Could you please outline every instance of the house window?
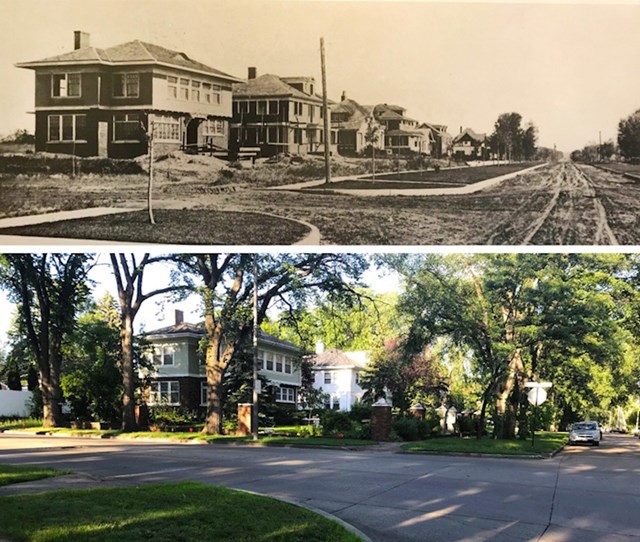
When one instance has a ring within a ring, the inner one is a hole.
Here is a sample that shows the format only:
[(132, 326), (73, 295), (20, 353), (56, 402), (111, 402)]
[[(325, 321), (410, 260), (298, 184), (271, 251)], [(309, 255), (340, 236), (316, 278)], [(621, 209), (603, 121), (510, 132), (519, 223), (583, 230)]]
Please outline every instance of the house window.
[(257, 357), (257, 362), (258, 370), (262, 370), (264, 367), (264, 358), (265, 354), (263, 350), (258, 350)]
[(314, 116), (314, 109), (315, 109), (314, 105), (310, 104), (308, 105), (309, 111), (309, 115), (311, 122), (313, 122)]
[(168, 76), (167, 78), (168, 86), (168, 97), (171, 99), (177, 99), (177, 84), (178, 80), (177, 77), (172, 76)]
[(153, 125), (153, 134), (156, 141), (181, 141), (180, 132), (180, 122), (178, 118), (156, 115), (158, 116), (154, 116)]
[(278, 105), (278, 101), (269, 101), (269, 114), (272, 115), (277, 115), (279, 111)]
[(291, 374), (292, 372), (292, 360), (289, 356), (285, 357), (284, 368), (284, 372), (287, 374)]
[(222, 88), (221, 86), (216, 84), (212, 84), (211, 86), (212, 92), (212, 102), (216, 104), (221, 104)]
[(265, 354), (266, 369), (272, 371), (274, 370), (274, 359), (275, 355), (273, 353), (267, 352)]
[(276, 389), (275, 396), (276, 402), (295, 403), (295, 389), (293, 388), (280, 387)]
[(126, 74), (113, 74), (113, 97), (139, 97), (139, 74), (135, 73), (128, 73)]
[(208, 403), (208, 386), (206, 381), (202, 381), (200, 385), (200, 405), (205, 407)]
[(247, 113), (249, 110), (249, 103), (247, 102), (240, 102), (239, 107), (239, 111), (242, 113)]
[(179, 83), (180, 81), (179, 98), (182, 100), (188, 100), (189, 98), (189, 81), (188, 79), (180, 78)]
[(324, 374), (324, 384), (330, 384), (334, 383), (334, 373), (330, 371), (325, 371)]
[(302, 144), (302, 129), (297, 128), (295, 129), (294, 130), (294, 143), (297, 144)]
[(300, 102), (293, 102), (294, 108), (294, 115), (297, 116), (301, 116), (303, 113), (303, 104)]
[(81, 96), (81, 74), (77, 73), (73, 74), (52, 74), (52, 97), (77, 97)]
[(140, 122), (139, 115), (134, 113), (127, 114), (114, 114), (113, 121), (113, 141), (139, 141), (140, 137)]
[(165, 345), (155, 345), (153, 352), (153, 361), (154, 365), (161, 366), (173, 366), (175, 363), (175, 350), (173, 346)]
[(179, 397), (179, 381), (162, 381), (160, 382), (153, 382), (151, 385), (150, 402), (149, 400), (150, 405), (172, 405), (176, 406), (180, 404)]
[(82, 114), (78, 115), (49, 115), (48, 120), (48, 142), (61, 142), (86, 141), (86, 115)]
[(221, 120), (206, 120), (203, 124), (203, 132), (205, 136), (219, 136), (225, 134), (225, 123)]
[(271, 126), (269, 127), (268, 128), (268, 135), (267, 142), (270, 143), (279, 143), (278, 135), (279, 133), (278, 127)]
[(262, 100), (257, 102), (257, 114), (260, 115), (264, 115), (266, 114), (266, 110), (267, 104), (266, 106), (266, 101)]
[(283, 357), (280, 353), (275, 356), (276, 357), (275, 370), (277, 372), (283, 372)]
[(338, 395), (332, 397), (332, 407), (330, 407), (334, 410), (340, 410), (340, 399)]

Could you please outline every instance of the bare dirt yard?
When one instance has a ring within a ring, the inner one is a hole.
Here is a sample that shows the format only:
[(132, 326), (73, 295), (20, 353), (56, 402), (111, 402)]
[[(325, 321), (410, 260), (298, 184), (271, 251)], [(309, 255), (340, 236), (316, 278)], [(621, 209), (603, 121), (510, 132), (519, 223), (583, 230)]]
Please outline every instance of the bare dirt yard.
[[(224, 173), (229, 167), (196, 169), (192, 172), (181, 170), (170, 160), (156, 177), (154, 195), (155, 207), (159, 209), (189, 210), (208, 217), (217, 212), (234, 213), (238, 211), (268, 213), (282, 218), (305, 221), (319, 227), (322, 244), (345, 245), (566, 245), (640, 245), (640, 183), (596, 168), (568, 163), (550, 164), (473, 194), (437, 196), (380, 196), (368, 197), (311, 191), (266, 190), (266, 186), (283, 185), (313, 177), (317, 163), (261, 165), (255, 168)], [(0, 178), (0, 218), (44, 212), (103, 206), (144, 208), (146, 203), (146, 175), (85, 175), (81, 176), (2, 174)], [(232, 244), (259, 245), (254, 230), (240, 228)], [(344, 170), (366, 170), (355, 162), (340, 164)], [(174, 237), (160, 242), (192, 244), (175, 233)], [(177, 220), (195, 222), (203, 219), (178, 213)], [(218, 239), (204, 235), (203, 243), (218, 244)], [(264, 166), (268, 172), (267, 181), (259, 174)], [(308, 170), (306, 174), (294, 173), (295, 168)], [(109, 239), (109, 227), (104, 227), (104, 238)], [(76, 229), (76, 236), (82, 236), (82, 229)], [(480, 168), (468, 169), (477, 175)], [(282, 245), (292, 242), (282, 237)]]

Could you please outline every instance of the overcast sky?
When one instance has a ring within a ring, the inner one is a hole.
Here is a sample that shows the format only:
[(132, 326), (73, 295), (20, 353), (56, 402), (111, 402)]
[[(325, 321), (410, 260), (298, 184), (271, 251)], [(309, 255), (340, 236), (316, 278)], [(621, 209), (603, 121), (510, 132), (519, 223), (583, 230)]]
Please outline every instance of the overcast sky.
[(596, 141), (601, 130), (603, 140), (615, 139), (618, 120), (640, 108), (640, 2), (632, 0), (620, 5), (568, 4), (390, 2), (281, 0), (102, 0), (2, 0), (0, 74), (0, 135), (21, 128), (33, 129), (34, 91), (33, 71), (14, 68), (15, 62), (35, 60), (72, 50), (74, 29), (89, 32), (93, 46), (107, 47), (133, 39), (148, 41), (187, 53), (193, 58), (234, 75), (245, 78), (248, 66), (257, 66), (259, 74), (312, 75), (320, 82), (319, 39), (325, 37), (329, 95), (337, 100), (343, 90), (360, 104), (393, 103), (406, 107), (408, 115), (421, 121), (446, 124), (453, 135), (462, 126), (489, 133), (498, 114), (515, 110), (538, 126), (540, 144), (568, 151)]

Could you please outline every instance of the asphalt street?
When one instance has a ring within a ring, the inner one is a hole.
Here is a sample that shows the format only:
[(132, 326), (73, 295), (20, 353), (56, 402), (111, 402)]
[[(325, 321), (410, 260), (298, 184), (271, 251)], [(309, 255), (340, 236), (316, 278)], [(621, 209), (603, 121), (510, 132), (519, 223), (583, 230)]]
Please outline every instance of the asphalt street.
[(0, 463), (45, 465), (73, 470), (73, 476), (0, 488), (0, 495), (29, 490), (39, 491), (48, 488), (123, 485), (189, 480), (248, 490), (305, 504), (330, 513), (356, 527), (375, 541), (471, 541), (618, 542), (640, 540), (640, 440), (627, 435), (606, 435), (600, 447), (578, 446), (569, 447), (551, 459), (518, 459), (439, 455), (409, 455), (387, 451), (362, 450), (358, 451), (218, 445), (151, 444), (117, 440), (95, 440), (49, 436), (35, 437), (0, 434)]

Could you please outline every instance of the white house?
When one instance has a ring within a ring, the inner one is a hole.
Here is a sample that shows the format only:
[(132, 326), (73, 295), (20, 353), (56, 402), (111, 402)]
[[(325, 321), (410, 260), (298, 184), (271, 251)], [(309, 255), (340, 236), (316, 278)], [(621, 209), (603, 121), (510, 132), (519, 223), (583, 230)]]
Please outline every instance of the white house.
[(318, 341), (315, 354), (310, 357), (314, 379), (313, 387), (321, 390), (329, 395), (329, 402), (324, 404), (328, 408), (346, 411), (350, 410), (353, 404), (362, 398), (364, 391), (359, 385), (360, 375), (369, 362), (369, 351), (355, 351), (347, 352), (336, 349), (325, 350), (322, 342)]

